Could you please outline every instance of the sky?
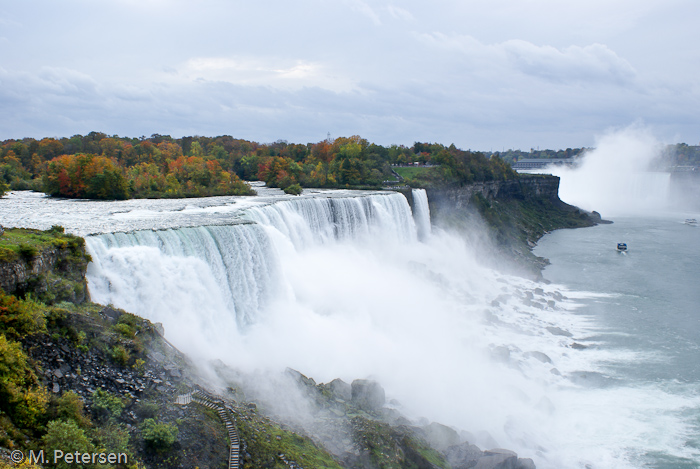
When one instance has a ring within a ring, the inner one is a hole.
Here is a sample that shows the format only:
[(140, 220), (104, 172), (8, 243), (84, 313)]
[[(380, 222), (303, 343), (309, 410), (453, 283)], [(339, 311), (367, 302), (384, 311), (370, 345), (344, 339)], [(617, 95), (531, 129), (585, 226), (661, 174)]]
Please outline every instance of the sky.
[(594, 145), (597, 136), (632, 125), (642, 126), (662, 142), (700, 144), (700, 3), (696, 0), (261, 0), (0, 0), (0, 139), (64, 137), (98, 131), (111, 135), (138, 137), (156, 133), (175, 137), (229, 135), (266, 144), (280, 139), (295, 143), (317, 142), (330, 137), (358, 135), (380, 145), (434, 142), (482, 151), (577, 148)]

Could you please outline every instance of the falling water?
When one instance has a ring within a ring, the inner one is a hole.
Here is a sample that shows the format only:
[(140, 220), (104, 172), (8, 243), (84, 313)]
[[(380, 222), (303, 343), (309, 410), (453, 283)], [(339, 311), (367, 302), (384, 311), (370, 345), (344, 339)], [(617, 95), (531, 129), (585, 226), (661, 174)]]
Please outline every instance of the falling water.
[[(485, 448), (504, 446), (536, 461), (538, 469), (567, 467), (636, 468), (635, 456), (644, 451), (685, 457), (690, 450), (673, 446), (687, 435), (687, 422), (677, 416), (684, 408), (697, 408), (697, 398), (652, 386), (624, 386), (607, 376), (610, 365), (649, 358), (636, 349), (609, 349), (600, 335), (629, 332), (606, 330), (581, 305), (611, 299), (597, 293), (574, 291), (557, 284), (539, 284), (484, 268), (462, 237), (433, 228), (430, 237), (419, 236), (421, 225), (426, 226), (423, 193), (414, 194), (414, 214), (401, 194), (379, 194), (327, 197), (326, 193), (254, 204), (254, 199), (224, 199), (183, 207), (181, 201), (141, 201), (110, 205), (9, 196), (12, 203), (0, 206), (3, 220), (24, 219), (35, 209), (46, 216), (29, 218), (66, 226), (71, 232), (92, 232), (112, 217), (138, 228), (126, 233), (105, 233), (86, 237), (93, 261), (87, 272), (92, 300), (111, 304), (164, 324), (166, 337), (196, 360), (219, 359), (243, 370), (283, 370), (288, 365), (321, 382), (371, 377), (380, 381), (401, 411), (417, 422), (421, 417), (455, 427), (464, 438)], [(176, 214), (185, 228), (142, 229), (153, 220), (169, 220)], [(218, 226), (190, 225), (208, 218)]]
[(412, 192), (414, 217), (416, 221), (416, 225), (418, 237), (421, 240), (425, 240), (430, 236), (431, 232), (430, 212), (426, 190), (422, 189), (413, 189)]

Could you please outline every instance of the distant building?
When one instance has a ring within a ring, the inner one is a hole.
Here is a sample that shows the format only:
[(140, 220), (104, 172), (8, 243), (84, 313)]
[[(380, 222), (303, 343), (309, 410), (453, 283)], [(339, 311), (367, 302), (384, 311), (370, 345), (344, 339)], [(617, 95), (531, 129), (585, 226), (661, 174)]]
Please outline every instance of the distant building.
[(523, 170), (540, 169), (550, 165), (563, 166), (563, 165), (572, 166), (576, 160), (572, 158), (537, 158), (531, 159), (523, 158), (512, 164), (512, 168), (516, 170)]

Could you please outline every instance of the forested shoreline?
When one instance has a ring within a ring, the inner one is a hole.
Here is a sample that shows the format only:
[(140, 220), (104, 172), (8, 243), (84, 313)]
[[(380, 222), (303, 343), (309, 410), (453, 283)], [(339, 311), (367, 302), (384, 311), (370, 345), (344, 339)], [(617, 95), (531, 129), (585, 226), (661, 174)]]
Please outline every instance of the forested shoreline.
[(62, 197), (108, 199), (179, 197), (193, 197), (219, 195), (251, 195), (255, 193), (245, 181), (259, 180), (271, 187), (279, 187), (290, 193), (300, 193), (303, 187), (336, 188), (381, 188), (385, 180), (395, 180), (391, 165), (426, 165), (426, 170), (412, 175), (409, 182), (414, 186), (459, 185), (478, 181), (503, 180), (516, 177), (516, 173), (499, 157), (488, 157), (482, 153), (461, 150), (453, 146), (417, 142), (411, 147), (396, 145), (386, 147), (371, 143), (358, 136), (344, 137), (307, 144), (295, 144), (280, 140), (266, 145), (229, 136), (176, 138), (155, 134), (150, 137), (128, 138), (92, 132), (84, 136), (78, 135), (68, 138), (5, 140), (0, 147), (0, 183), (4, 183), (4, 190), (35, 190)]
[[(377, 189), (396, 178), (391, 166), (411, 165), (415, 170), (401, 172), (405, 182), (414, 187), (441, 187), (517, 178), (509, 164), (521, 158), (578, 158), (588, 149), (544, 150), (491, 152), (483, 153), (440, 144), (415, 142), (411, 147), (400, 145), (383, 146), (372, 143), (359, 136), (342, 137), (304, 144), (289, 143), (283, 140), (265, 144), (229, 136), (176, 138), (166, 135), (153, 134), (149, 137), (130, 138), (96, 132), (64, 138), (6, 140), (0, 143), (0, 195), (8, 190), (35, 190), (62, 197), (104, 199), (199, 197), (219, 195), (254, 195), (255, 191), (245, 181), (263, 181), (270, 187), (279, 187), (292, 194), (300, 193), (303, 187)], [(665, 159), (670, 165), (700, 165), (700, 147), (679, 144), (667, 146)]]

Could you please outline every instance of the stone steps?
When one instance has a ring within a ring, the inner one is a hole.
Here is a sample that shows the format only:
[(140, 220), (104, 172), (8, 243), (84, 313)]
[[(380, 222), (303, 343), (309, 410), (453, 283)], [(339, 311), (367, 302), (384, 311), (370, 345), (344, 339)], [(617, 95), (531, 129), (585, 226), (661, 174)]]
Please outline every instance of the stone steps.
[(230, 444), (229, 465), (229, 469), (239, 469), (240, 465), (240, 441), (236, 426), (233, 408), (220, 398), (211, 395), (200, 390), (177, 396), (175, 403), (181, 405), (185, 405), (194, 402), (216, 411), (226, 427), (228, 433)]

